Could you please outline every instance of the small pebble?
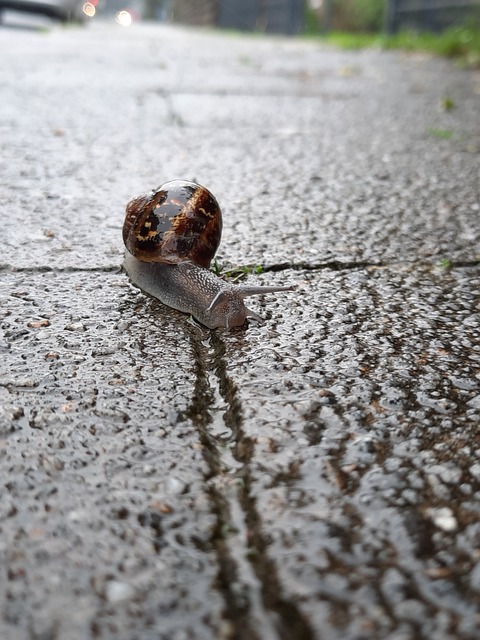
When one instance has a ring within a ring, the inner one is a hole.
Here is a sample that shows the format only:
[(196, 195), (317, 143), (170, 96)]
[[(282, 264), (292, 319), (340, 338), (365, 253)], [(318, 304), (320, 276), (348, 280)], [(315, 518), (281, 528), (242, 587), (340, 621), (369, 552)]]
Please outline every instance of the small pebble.
[(478, 463), (474, 463), (470, 468), (470, 472), (472, 476), (476, 479), (480, 481), (480, 463), (476, 462)]
[(65, 325), (65, 330), (71, 331), (74, 332), (82, 331), (86, 331), (86, 326), (81, 322), (73, 322), (75, 323), (71, 323), (66, 326)]
[(457, 522), (452, 510), (447, 507), (442, 507), (444, 508), (429, 509), (427, 513), (430, 517), (436, 526), (444, 531), (448, 532), (457, 531)]
[(164, 489), (168, 495), (178, 495), (184, 492), (186, 487), (185, 483), (180, 480), (174, 476), (168, 476), (164, 482)]
[(469, 401), (466, 404), (475, 409), (480, 409), (480, 395), (477, 395)]
[(480, 592), (480, 564), (477, 564), (473, 569), (470, 576), (470, 582), (471, 586), (475, 591)]
[(130, 584), (123, 582), (113, 580), (106, 583), (105, 594), (107, 600), (111, 603), (118, 603), (132, 598), (135, 592), (134, 588)]

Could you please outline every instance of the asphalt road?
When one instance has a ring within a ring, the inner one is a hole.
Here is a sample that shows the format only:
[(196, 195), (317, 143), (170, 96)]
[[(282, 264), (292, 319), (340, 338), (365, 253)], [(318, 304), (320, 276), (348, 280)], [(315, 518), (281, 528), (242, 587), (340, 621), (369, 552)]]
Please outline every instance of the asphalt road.
[[(304, 40), (233, 35), (146, 24), (127, 29), (99, 21), (86, 28), (0, 26), (0, 186), (2, 227), (0, 261), (0, 633), (1, 640), (468, 640), (480, 637), (480, 167), (480, 71), (457, 68), (450, 62), (419, 55), (377, 51), (341, 52)], [(133, 288), (120, 268), (123, 250), (121, 232), (126, 201), (174, 177), (200, 181), (216, 195), (224, 211), (224, 234), (218, 257), (222, 265), (263, 265), (263, 274), (248, 276), (248, 283), (296, 284), (296, 291), (258, 299), (251, 304), (267, 321), (233, 332), (204, 330)]]

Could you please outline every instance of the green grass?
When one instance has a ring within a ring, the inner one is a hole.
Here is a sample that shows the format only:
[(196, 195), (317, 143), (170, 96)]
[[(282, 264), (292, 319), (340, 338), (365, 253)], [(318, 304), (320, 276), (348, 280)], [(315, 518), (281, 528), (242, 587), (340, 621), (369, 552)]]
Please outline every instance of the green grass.
[(440, 105), (443, 110), (446, 111), (450, 111), (455, 108), (455, 103), (453, 99), (449, 96), (443, 96), (440, 101)]
[(318, 35), (321, 39), (336, 46), (346, 49), (358, 49), (370, 47), (375, 47), (383, 49), (399, 49), (407, 51), (423, 51), (450, 58), (458, 59), (470, 66), (480, 66), (480, 29), (476, 29), (464, 27), (454, 27), (440, 34), (427, 33), (403, 32), (393, 35), (334, 32), (324, 35)]
[(449, 258), (442, 258), (439, 263), (442, 268), (448, 270), (449, 270), (452, 268), (453, 264), (452, 260)]
[(427, 131), (430, 135), (439, 139), (449, 139), (453, 137), (453, 131), (449, 130), (434, 128), (429, 128)]
[(217, 276), (236, 282), (243, 279), (250, 274), (261, 274), (264, 268), (260, 265), (241, 265), (230, 268), (220, 265), (215, 259), (210, 268)]

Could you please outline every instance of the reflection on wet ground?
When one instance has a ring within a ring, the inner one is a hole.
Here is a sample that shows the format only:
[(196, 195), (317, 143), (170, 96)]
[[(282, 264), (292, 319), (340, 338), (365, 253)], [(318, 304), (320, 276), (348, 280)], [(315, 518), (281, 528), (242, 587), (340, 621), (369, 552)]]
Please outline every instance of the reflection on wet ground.
[[(92, 24), (92, 29), (53, 29), (47, 33), (2, 29), (9, 57), (0, 74), (7, 99), (0, 104), (4, 153), (0, 189), (5, 210), (0, 277), (0, 520), (3, 581), (1, 637), (43, 638), (284, 640), (362, 638), (471, 640), (479, 631), (480, 343), (478, 241), (478, 163), (473, 75), (439, 61), (375, 52), (338, 52), (295, 40), (250, 38), (140, 25), (124, 30)], [(204, 330), (133, 288), (122, 271), (121, 229), (126, 201), (166, 179), (183, 178), (203, 181), (219, 196), (226, 225), (218, 260), (224, 264), (265, 266), (247, 277), (248, 284), (296, 284), (296, 291), (251, 301), (266, 322), (231, 332)], [(459, 107), (448, 114), (438, 113), (438, 93), (450, 91)], [(446, 141), (423, 135), (429, 126), (448, 126), (459, 135)]]

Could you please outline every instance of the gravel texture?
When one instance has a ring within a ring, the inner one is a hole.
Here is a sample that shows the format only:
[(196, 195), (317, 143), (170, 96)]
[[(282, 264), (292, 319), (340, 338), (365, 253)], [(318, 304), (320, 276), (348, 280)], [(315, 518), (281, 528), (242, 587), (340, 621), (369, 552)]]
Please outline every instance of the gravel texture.
[[(0, 637), (5, 640), (470, 640), (480, 637), (480, 74), (425, 55), (375, 51), (340, 52), (307, 40), (242, 36), (146, 24), (126, 28), (95, 21), (87, 28), (29, 28), (25, 26), (0, 26), (0, 139), (0, 184), (3, 249), (0, 254)], [(263, 265), (263, 273), (247, 277), (248, 284), (296, 284), (296, 291), (263, 296), (249, 304), (267, 320), (233, 332), (205, 330), (132, 287), (122, 272), (121, 228), (127, 200), (173, 178), (197, 179), (215, 193), (224, 211), (224, 233), (218, 260), (225, 266)], [(455, 106), (444, 110), (446, 96)]]

